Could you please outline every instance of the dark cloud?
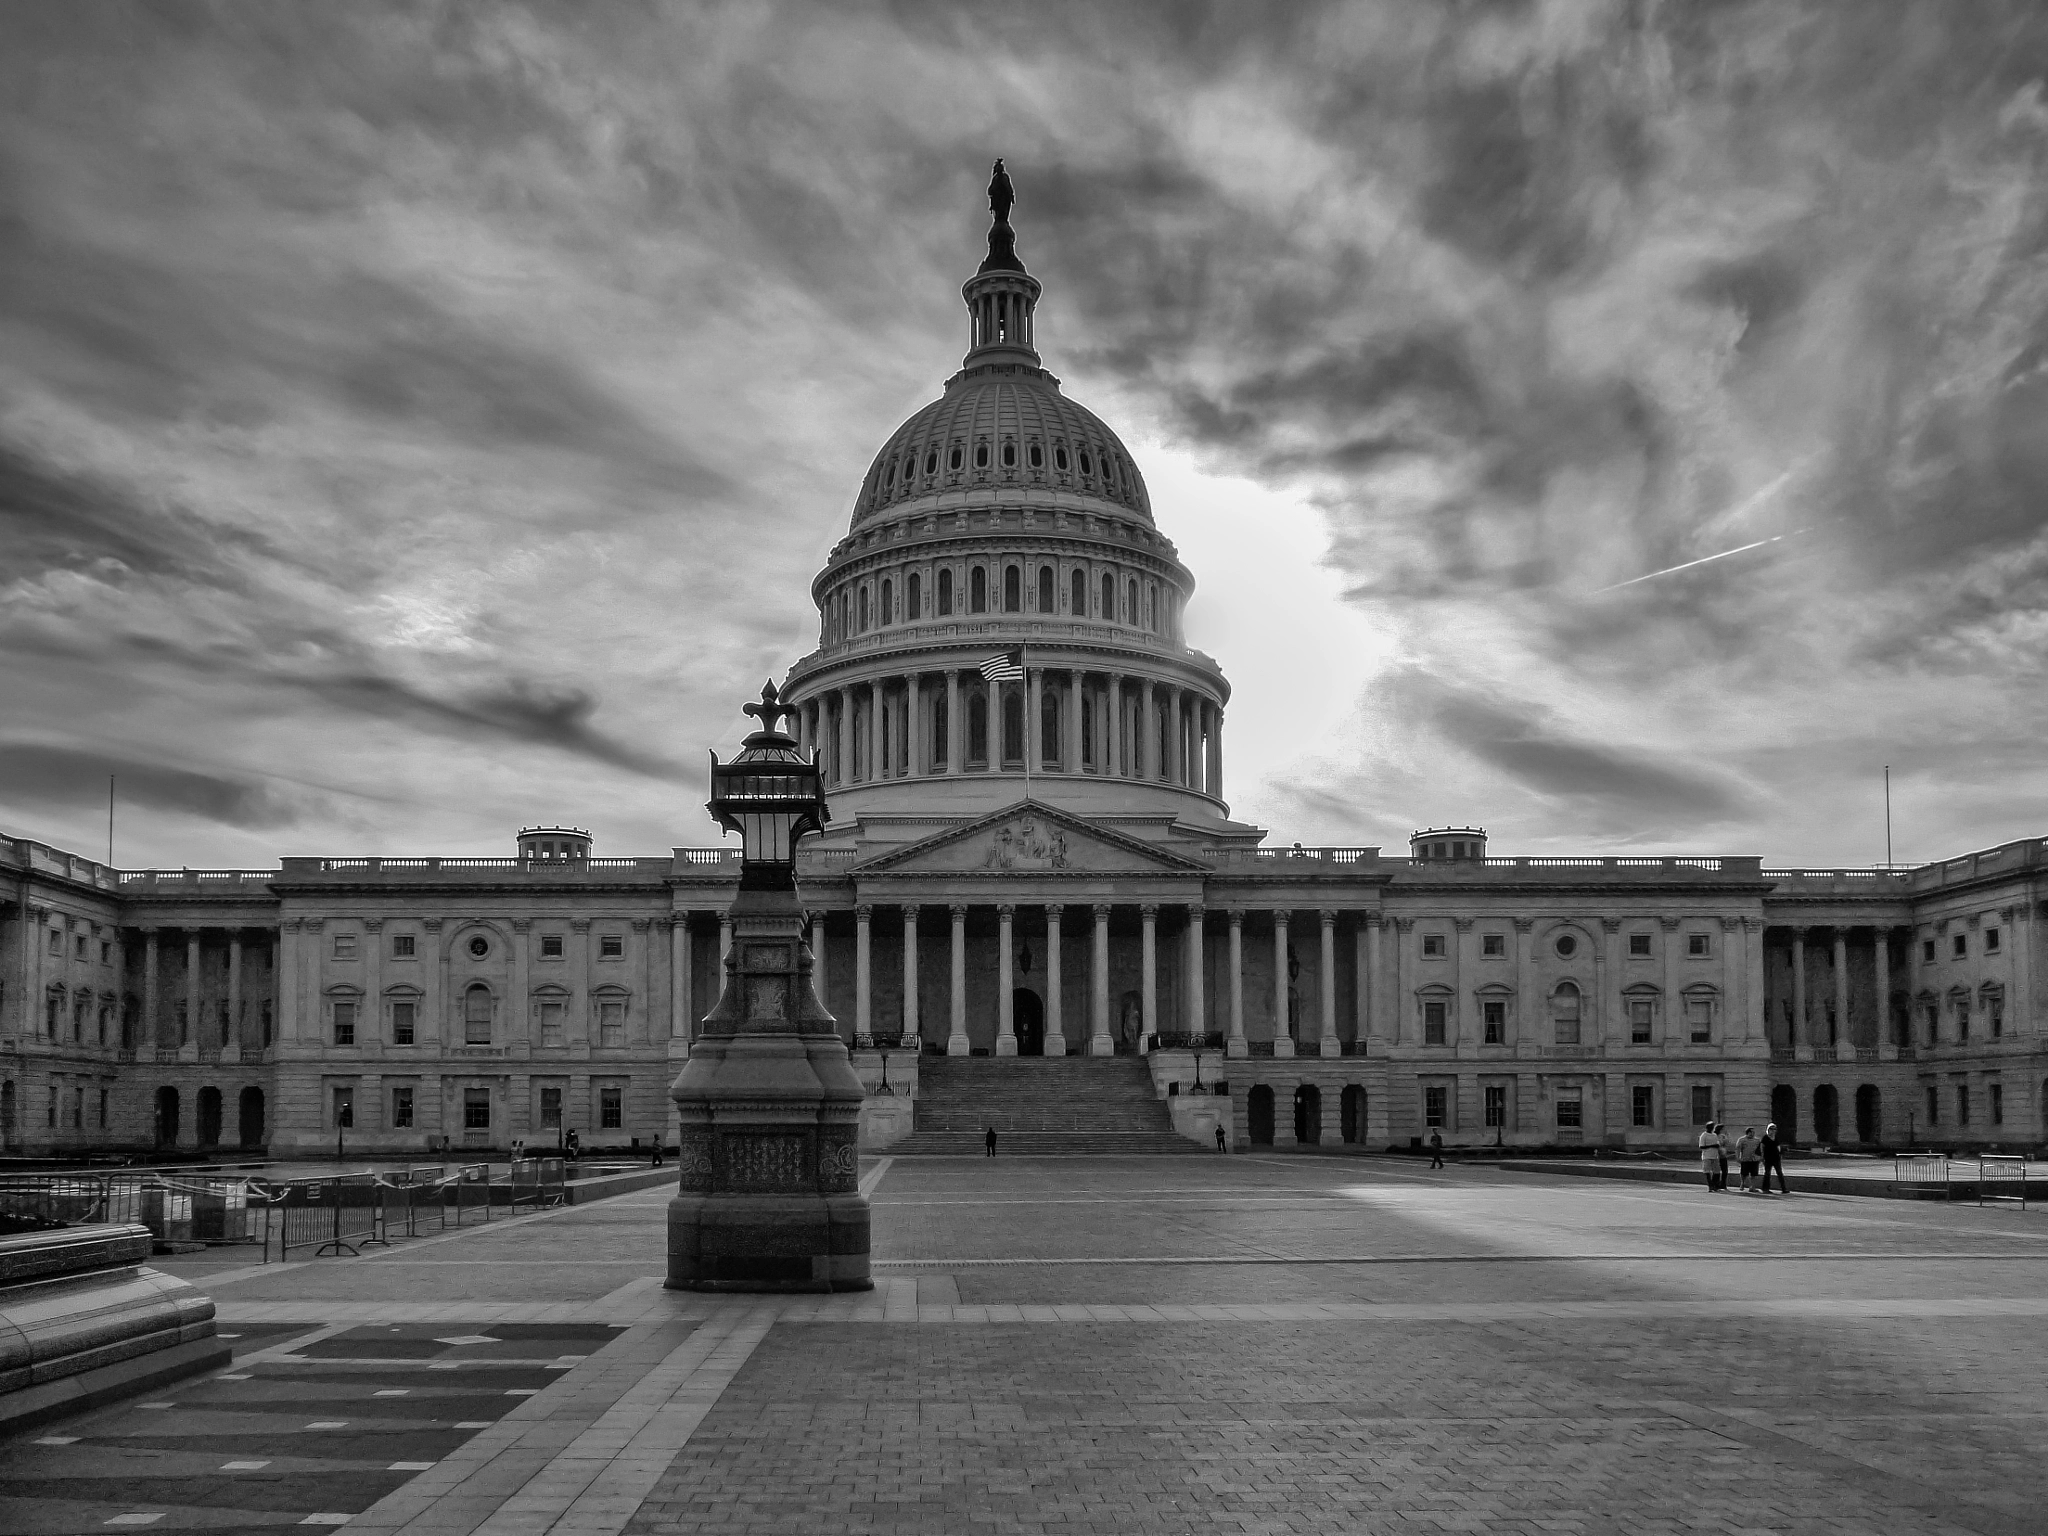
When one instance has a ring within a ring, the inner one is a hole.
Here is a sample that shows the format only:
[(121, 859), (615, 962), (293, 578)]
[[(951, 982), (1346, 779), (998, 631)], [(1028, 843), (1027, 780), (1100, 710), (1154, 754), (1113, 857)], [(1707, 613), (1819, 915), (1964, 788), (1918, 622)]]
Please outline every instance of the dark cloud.
[(269, 829), (295, 825), (305, 808), (305, 797), (286, 786), (181, 769), (119, 753), (0, 740), (0, 800), (16, 808), (10, 813), (27, 823), (33, 813), (106, 804), (109, 777), (116, 779), (116, 797), (119, 804), (192, 816), (236, 828)]

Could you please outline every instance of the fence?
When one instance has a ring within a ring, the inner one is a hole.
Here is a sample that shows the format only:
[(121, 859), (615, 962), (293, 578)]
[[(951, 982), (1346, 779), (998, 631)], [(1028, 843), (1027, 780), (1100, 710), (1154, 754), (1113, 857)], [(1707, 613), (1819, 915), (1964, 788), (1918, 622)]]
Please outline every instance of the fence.
[(561, 1204), (566, 1197), (566, 1165), (561, 1158), (519, 1160), (508, 1165), (418, 1166), (392, 1171), (285, 1180), (134, 1173), (0, 1176), (0, 1216), (27, 1228), (131, 1221), (146, 1225), (157, 1243), (260, 1243), (264, 1263), (310, 1247), (314, 1257), (360, 1250), (446, 1228)]
[[(1979, 1206), (1989, 1201), (2009, 1200), (2017, 1202), (2023, 1210), (2027, 1202), (2027, 1167), (2025, 1158), (2016, 1156), (1983, 1155), (1978, 1158), (1977, 1193)], [(1996, 1191), (1991, 1187), (1995, 1184), (2001, 1187)]]
[(1939, 1189), (1946, 1199), (1949, 1180), (1949, 1160), (1946, 1154), (1938, 1153), (1896, 1155), (1894, 1159), (1894, 1186), (1902, 1190), (1923, 1191)]

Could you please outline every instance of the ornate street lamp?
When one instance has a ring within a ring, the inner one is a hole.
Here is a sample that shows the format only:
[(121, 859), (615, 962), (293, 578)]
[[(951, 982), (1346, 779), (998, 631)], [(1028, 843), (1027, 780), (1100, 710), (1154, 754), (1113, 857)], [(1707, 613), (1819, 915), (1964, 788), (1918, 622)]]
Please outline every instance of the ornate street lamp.
[(778, 725), (795, 708), (779, 702), (772, 683), (744, 711), (762, 721), (730, 764), (712, 757), (710, 813), (742, 839), (742, 863), (721, 998), (700, 1026), (688, 1063), (669, 1091), (679, 1113), (678, 1193), (668, 1208), (668, 1288), (716, 1291), (869, 1290), (869, 1207), (858, 1191), (858, 1120), (864, 1092), (834, 1020), (814, 993), (813, 963), (795, 883), (795, 850), (800, 837), (822, 829), (828, 816), (818, 767)]

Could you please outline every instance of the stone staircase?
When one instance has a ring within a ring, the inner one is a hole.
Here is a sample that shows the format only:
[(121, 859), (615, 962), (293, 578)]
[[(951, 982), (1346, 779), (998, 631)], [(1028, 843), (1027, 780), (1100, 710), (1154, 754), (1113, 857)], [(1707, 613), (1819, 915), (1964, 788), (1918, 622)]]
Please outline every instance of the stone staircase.
[(920, 1062), (914, 1133), (885, 1149), (891, 1156), (982, 1155), (984, 1128), (995, 1126), (1001, 1155), (1175, 1155), (1204, 1152), (1205, 1148), (1174, 1131), (1166, 1104), (1156, 1097), (1147, 1062), (1137, 1057), (972, 1058), (927, 1056)]

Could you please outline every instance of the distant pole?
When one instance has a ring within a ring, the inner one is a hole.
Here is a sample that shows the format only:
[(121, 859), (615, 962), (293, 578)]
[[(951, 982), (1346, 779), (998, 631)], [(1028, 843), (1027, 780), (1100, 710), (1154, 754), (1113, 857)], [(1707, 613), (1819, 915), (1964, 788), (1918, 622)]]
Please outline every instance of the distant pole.
[(115, 792), (116, 777), (110, 774), (109, 781), (108, 824), (108, 854), (107, 861), (110, 868), (114, 867), (114, 838)]
[(1019, 712), (1024, 715), (1021, 745), (1024, 759), (1024, 794), (1027, 801), (1030, 797), (1032, 742), (1036, 722), (1030, 716), (1032, 701), (1029, 685), (1028, 644), (1020, 644), (1019, 653), (1020, 668), (1025, 674), (1019, 685), (1022, 692), (1023, 709)]
[(1884, 771), (1885, 826), (1886, 842), (1886, 864), (1889, 869), (1893, 861), (1891, 814), (1891, 801), (1889, 779), (1889, 768), (1886, 764)]

